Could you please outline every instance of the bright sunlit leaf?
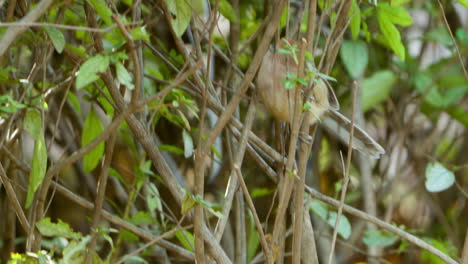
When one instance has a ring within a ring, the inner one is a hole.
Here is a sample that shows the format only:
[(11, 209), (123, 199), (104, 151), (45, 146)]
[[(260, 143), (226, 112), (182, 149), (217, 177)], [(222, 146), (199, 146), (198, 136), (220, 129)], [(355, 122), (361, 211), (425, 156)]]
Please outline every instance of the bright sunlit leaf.
[(445, 168), (441, 163), (437, 162), (433, 162), (428, 164), (425, 171), (426, 177), (425, 185), (426, 189), (430, 192), (440, 192), (445, 190), (449, 188), (453, 185), (455, 181), (455, 177), (453, 172)]

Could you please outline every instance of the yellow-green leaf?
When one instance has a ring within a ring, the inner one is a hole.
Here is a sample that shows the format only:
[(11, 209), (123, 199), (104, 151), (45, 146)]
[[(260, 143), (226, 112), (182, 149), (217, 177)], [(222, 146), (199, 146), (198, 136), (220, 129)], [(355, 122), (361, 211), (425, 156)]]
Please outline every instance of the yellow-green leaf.
[(76, 80), (76, 88), (79, 90), (99, 79), (97, 73), (101, 73), (106, 71), (109, 65), (109, 56), (97, 55), (84, 62), (81, 66), (78, 73)]
[(74, 232), (71, 228), (68, 223), (62, 221), (62, 220), (58, 219), (58, 223), (52, 223), (49, 217), (42, 219), (36, 223), (36, 226), (41, 234), (44, 236), (55, 237), (60, 237), (73, 239), (77, 240), (78, 239), (82, 236), (80, 233)]
[[(81, 139), (82, 147), (86, 146), (102, 133), (103, 129), (101, 122), (92, 106), (85, 120)], [(96, 168), (100, 161), (104, 153), (104, 146), (105, 148), (104, 142), (101, 142), (93, 149), (84, 156), (83, 161), (83, 169), (85, 172), (89, 172)]]
[(381, 71), (374, 74), (370, 77), (365, 79), (362, 84), (362, 108), (364, 112), (368, 111), (373, 107), (381, 103), (386, 100), (390, 95), (392, 89), (397, 80), (396, 76), (392, 71), (384, 70), (386, 71)]
[(39, 136), (37, 140), (35, 140), (34, 145), (33, 158), (29, 178), (29, 182), (26, 203), (26, 208), (29, 208), (33, 200), (35, 193), (39, 187), (42, 183), (45, 176), (46, 171), (47, 167), (47, 153), (45, 141), (43, 132), (41, 131)]
[(45, 30), (51, 40), (54, 47), (59, 54), (61, 54), (64, 48), (65, 44), (65, 38), (62, 32), (59, 30), (55, 28), (51, 27), (45, 27)]
[(113, 23), (111, 18), (112, 14), (111, 8), (107, 7), (106, 2), (105, 0), (87, 0), (87, 1), (101, 18), (104, 21), (107, 26), (111, 26)]
[(33, 200), (36, 191), (37, 191), (43, 180), (46, 172), (47, 164), (47, 153), (43, 130), (42, 127), (42, 118), (39, 112), (35, 110), (29, 110), (26, 114), (24, 121), (24, 128), (31, 136), (34, 140), (34, 145), (32, 161), (31, 169), (29, 177), (29, 182), (27, 195), (26, 202), (26, 208), (29, 208)]
[(352, 0), (352, 4), (349, 13), (351, 17), (350, 26), (351, 33), (354, 40), (358, 38), (360, 30), (361, 18), (361, 14), (360, 9), (356, 1), (357, 0)]
[(368, 62), (368, 52), (367, 47), (365, 42), (359, 40), (357, 41), (344, 41), (342, 46), (340, 50), (340, 56), (346, 69), (350, 75), (354, 79), (358, 79), (364, 72), (367, 66)]
[(468, 8), (468, 1), (466, 0), (457, 0), (460, 4), (467, 8)]
[(377, 16), (380, 29), (382, 32), (388, 45), (395, 53), (401, 60), (405, 61), (405, 49), (401, 41), (400, 33), (396, 27), (392, 22), (385, 12), (380, 12), (381, 9), (378, 9)]
[(116, 65), (117, 79), (118, 77), (119, 82), (126, 86), (129, 90), (133, 90), (134, 88), (134, 86), (132, 82), (132, 78), (128, 71), (127, 70), (120, 62), (117, 62)]
[(377, 9), (379, 13), (384, 13), (385, 15), (392, 23), (397, 24), (403, 26), (408, 26), (412, 24), (413, 22), (411, 17), (404, 7), (399, 7), (391, 6), (387, 3), (382, 3), (378, 5), (378, 9)]
[(41, 115), (38, 111), (33, 109), (29, 109), (26, 114), (23, 123), (23, 127), (30, 135), (34, 140), (36, 140), (40, 139), (40, 136), (42, 132), (42, 120)]
[(167, 6), (170, 12), (173, 14), (172, 25), (177, 36), (181, 36), (184, 33), (188, 26), (190, 22), (192, 14), (192, 10), (190, 5), (188, 3), (192, 1), (169, 0), (165, 0)]

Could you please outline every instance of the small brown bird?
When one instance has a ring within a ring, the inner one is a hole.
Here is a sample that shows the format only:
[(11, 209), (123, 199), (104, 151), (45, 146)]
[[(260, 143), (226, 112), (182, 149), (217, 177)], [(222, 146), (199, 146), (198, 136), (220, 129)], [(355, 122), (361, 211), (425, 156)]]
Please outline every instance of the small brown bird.
[[(285, 89), (286, 72), (297, 74), (297, 64), (290, 55), (280, 54), (277, 51), (287, 45), (283, 39), (277, 46), (275, 51), (269, 50), (266, 54), (263, 60), (258, 73), (256, 82), (257, 92), (266, 109), (279, 121), (291, 123), (294, 110), (294, 89)], [(313, 88), (311, 98), (309, 98), (310, 110), (306, 119), (310, 125), (316, 123), (318, 118), (327, 130), (336, 136), (345, 144), (349, 143), (350, 120), (338, 112), (339, 108), (339, 104), (333, 91), (326, 81), (319, 80)], [(378, 158), (385, 153), (384, 149), (371, 137), (362, 129), (355, 125), (354, 127), (353, 148), (373, 158)]]

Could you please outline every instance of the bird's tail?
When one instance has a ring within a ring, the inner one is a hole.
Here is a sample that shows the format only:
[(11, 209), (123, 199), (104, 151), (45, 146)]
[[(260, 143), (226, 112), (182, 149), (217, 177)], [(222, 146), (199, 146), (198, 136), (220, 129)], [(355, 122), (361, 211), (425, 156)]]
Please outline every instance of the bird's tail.
[[(351, 121), (337, 111), (331, 110), (327, 114), (323, 119), (322, 123), (327, 131), (338, 137), (345, 145), (349, 144)], [(354, 124), (353, 140), (352, 144), (353, 148), (367, 155), (372, 158), (377, 159), (383, 154), (385, 153), (385, 150), (370, 136), (362, 129), (358, 126)]]

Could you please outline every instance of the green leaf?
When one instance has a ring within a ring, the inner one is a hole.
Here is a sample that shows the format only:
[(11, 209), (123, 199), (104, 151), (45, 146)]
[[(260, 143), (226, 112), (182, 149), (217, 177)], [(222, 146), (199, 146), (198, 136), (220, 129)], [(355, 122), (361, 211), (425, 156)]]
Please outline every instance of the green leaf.
[(99, 79), (97, 73), (101, 73), (105, 72), (108, 68), (109, 64), (109, 56), (97, 55), (84, 62), (81, 66), (78, 73), (76, 80), (76, 87), (78, 90), (81, 89), (95, 81)]
[(392, 233), (384, 231), (378, 230), (369, 230), (367, 231), (366, 231), (364, 236), (363, 241), (366, 245), (371, 246), (386, 247), (392, 245), (396, 242), (397, 242), (399, 238), (395, 235)]
[(145, 225), (154, 224), (155, 222), (155, 220), (148, 212), (144, 211), (139, 211), (131, 216), (129, 219), (130, 222), (135, 225)]
[(173, 14), (172, 25), (176, 34), (176, 35), (180, 37), (184, 33), (190, 22), (192, 14), (192, 10), (190, 5), (189, 5), (188, 1), (169, 0), (165, 0), (167, 6), (170, 12)]
[(251, 197), (254, 198), (262, 197), (267, 196), (273, 193), (274, 191), (274, 190), (267, 188), (255, 188), (251, 193)]
[(349, 27), (350, 27), (352, 37), (355, 41), (358, 38), (360, 30), (361, 20), (361, 12), (359, 6), (356, 1), (357, 0), (352, 0), (352, 4), (349, 13), (351, 17), (352, 15), (351, 19)]
[(68, 93), (68, 98), (67, 98), (69, 102), (73, 107), (77, 113), (81, 115), (81, 106), (79, 101), (77, 97), (74, 92), (70, 91)]
[(58, 219), (58, 223), (52, 223), (49, 217), (47, 217), (40, 220), (36, 223), (36, 226), (41, 234), (44, 236), (53, 237), (60, 237), (77, 240), (82, 237), (81, 233), (74, 232), (71, 228), (68, 223), (64, 222), (60, 219)]
[(382, 12), (378, 9), (377, 15), (379, 27), (383, 34), (385, 38), (387, 44), (395, 53), (401, 60), (405, 61), (405, 49), (401, 40), (400, 34), (398, 30), (391, 20), (387, 15), (386, 12)]
[(468, 0), (457, 0), (458, 2), (466, 8), (468, 8)]
[(368, 63), (368, 51), (365, 41), (344, 41), (342, 46), (340, 50), (340, 55), (344, 65), (350, 75), (353, 79), (357, 79), (363, 75)]
[(8, 116), (2, 113), (3, 112), (4, 112), (8, 114), (16, 113), (19, 109), (22, 109), (26, 107), (27, 106), (15, 100), (11, 94), (0, 95), (0, 116)]
[(447, 112), (451, 117), (459, 122), (465, 126), (465, 128), (468, 128), (468, 111), (465, 110), (462, 106), (458, 105), (455, 105), (450, 107), (446, 110)]
[(181, 207), (181, 214), (185, 214), (195, 206), (196, 200), (195, 200), (193, 195), (188, 190), (184, 190), (184, 196), (183, 201)]
[(61, 54), (64, 48), (65, 44), (65, 38), (62, 32), (59, 30), (55, 28), (51, 27), (45, 27), (45, 30), (51, 40), (54, 47), (59, 54)]
[(11, 66), (6, 66), (8, 67), (1, 67), (0, 70), (0, 83), (6, 83), (10, 80), (9, 73), (12, 72), (12, 73), (16, 72), (16, 68)]
[(162, 212), (163, 206), (162, 208), (162, 203), (160, 199), (160, 195), (158, 190), (154, 183), (150, 183), (148, 186), (148, 195), (146, 196), (146, 200), (149, 212), (150, 211), (161, 210)]
[(33, 109), (29, 109), (26, 114), (24, 118), (23, 124), (23, 128), (27, 131), (34, 140), (38, 140), (41, 138), (42, 130), (42, 120), (41, 115), (38, 111)]
[(71, 241), (65, 248), (63, 251), (63, 258), (61, 262), (59, 263), (73, 264), (77, 264), (84, 263), (84, 261), (87, 250), (86, 246), (91, 239), (91, 236), (87, 236), (83, 237), (79, 242), (75, 241)]
[(364, 112), (368, 111), (375, 106), (385, 101), (390, 96), (392, 88), (396, 82), (397, 78), (395, 74), (391, 71), (385, 70), (386, 71), (381, 71), (374, 74), (370, 77), (365, 79), (362, 83), (362, 108)]
[(183, 134), (184, 152), (184, 157), (187, 158), (191, 157), (193, 153), (194, 147), (192, 138), (190, 134), (184, 129), (183, 130)]
[(158, 147), (159, 150), (162, 151), (166, 151), (177, 155), (181, 155), (184, 154), (184, 150), (181, 149), (181, 148), (171, 145), (164, 144), (160, 144)]
[[(234, 10), (231, 5), (227, 0), (220, 0), (219, 3), (219, 12), (231, 22), (234, 23), (238, 23), (239, 21), (239, 20), (234, 11)], [(211, 1), (213, 5), (215, 1), (211, 0)]]
[(390, 0), (390, 4), (392, 7), (396, 7), (401, 6), (411, 1), (409, 0), (392, 0), (391, 2)]
[(44, 135), (42, 128), (42, 120), (41, 116), (38, 111), (34, 110), (29, 110), (26, 114), (24, 121), (24, 127), (27, 132), (31, 135), (34, 140), (34, 146), (32, 162), (31, 169), (29, 177), (29, 182), (27, 195), (26, 202), (26, 208), (29, 208), (32, 203), (35, 194), (39, 187), (42, 183), (45, 176), (46, 171), (47, 167), (47, 152), (45, 140)]
[[(82, 147), (86, 146), (102, 133), (103, 129), (101, 122), (94, 109), (91, 107), (90, 111), (89, 111), (84, 124), (81, 140)], [(101, 142), (93, 149), (84, 156), (83, 161), (83, 169), (86, 173), (90, 172), (96, 168), (100, 161), (104, 153), (104, 149), (105, 147), (104, 142)]]
[(448, 47), (454, 44), (453, 43), (451, 37), (449, 33), (445, 27), (441, 26), (431, 30), (427, 33), (425, 34), (423, 39), (433, 41), (441, 44), (447, 47)]
[[(330, 227), (334, 228), (337, 216), (337, 213), (329, 210), (328, 205), (316, 199), (312, 199), (309, 204), (309, 207), (312, 212), (318, 216), (323, 220), (327, 222)], [(348, 239), (351, 233), (351, 226), (349, 221), (345, 215), (341, 215), (340, 220), (338, 227), (338, 234), (345, 239)]]
[(175, 233), (175, 235), (184, 248), (188, 250), (193, 252), (194, 246), (194, 236), (189, 232), (185, 230), (183, 230)]
[(445, 168), (441, 163), (438, 162), (428, 163), (425, 173), (426, 178), (425, 185), (426, 189), (430, 192), (440, 192), (445, 190), (449, 188), (453, 185), (455, 181), (455, 177), (453, 172)]
[[(433, 238), (424, 238), (423, 240), (425, 241), (442, 252), (450, 257), (455, 258), (459, 255), (456, 247), (448, 241), (432, 239)], [(421, 261), (424, 261), (424, 263), (433, 264), (446, 264), (446, 262), (442, 260), (437, 256), (433, 255), (433, 254), (426, 250), (423, 250), (421, 254)]]
[[(342, 214), (338, 225), (338, 233), (341, 237), (345, 239), (345, 240), (349, 238), (351, 234), (351, 225), (349, 221), (346, 216)], [(336, 221), (337, 217), (337, 213), (335, 212), (330, 212), (329, 215), (327, 222), (332, 228), (334, 228)]]
[(258, 248), (260, 244), (260, 241), (258, 232), (255, 226), (255, 222), (251, 210), (248, 211), (249, 229), (247, 245), (247, 257), (248, 263), (251, 263), (251, 260), (254, 258)]
[(411, 17), (404, 7), (401, 7), (391, 6), (387, 3), (380, 3), (377, 8), (377, 12), (385, 15), (393, 24), (397, 24), (403, 26), (408, 26), (412, 24), (413, 22)]
[(87, 1), (92, 7), (95, 11), (101, 18), (105, 23), (108, 27), (109, 26), (113, 25), (112, 18), (111, 20), (112, 14), (112, 13), (111, 9), (107, 7), (106, 2), (105, 0), (87, 0)]
[(130, 242), (135, 242), (139, 241), (139, 237), (132, 232), (124, 229), (125, 230), (121, 230), (120, 233), (121, 236), (123, 241)]
[(119, 82), (126, 86), (129, 90), (133, 90), (134, 88), (134, 86), (132, 82), (132, 78), (131, 76), (125, 67), (119, 62), (117, 62), (116, 65), (117, 79), (118, 77)]
[(138, 40), (142, 39), (148, 42), (150, 42), (150, 38), (148, 33), (146, 30), (145, 26), (140, 26), (142, 27), (137, 27), (133, 29), (132, 28), (131, 35), (133, 40)]

